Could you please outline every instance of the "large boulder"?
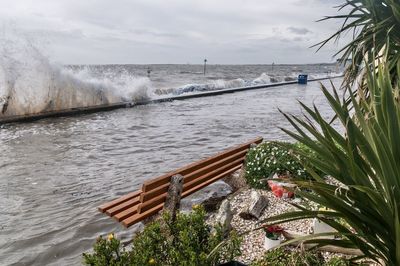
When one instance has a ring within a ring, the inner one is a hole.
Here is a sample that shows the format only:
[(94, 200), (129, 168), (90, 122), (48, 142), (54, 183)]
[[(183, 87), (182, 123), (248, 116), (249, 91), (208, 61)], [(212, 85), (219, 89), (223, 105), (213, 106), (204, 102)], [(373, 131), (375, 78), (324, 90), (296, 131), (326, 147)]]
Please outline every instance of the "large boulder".
[(192, 210), (192, 206), (201, 204), (205, 208), (206, 212), (216, 212), (218, 209), (220, 204), (228, 195), (232, 193), (232, 189), (229, 185), (224, 182), (220, 180), (220, 181), (215, 182), (204, 188), (181, 200), (181, 211), (185, 212), (189, 212)]
[(266, 196), (263, 195), (259, 192), (255, 190), (252, 190), (250, 195), (250, 199), (243, 211), (238, 215), (244, 219), (253, 219), (251, 218), (259, 219), (261, 216), (264, 210), (267, 206), (269, 202)]
[(221, 203), (221, 204), (219, 209), (215, 217), (215, 224), (218, 224), (222, 226), (222, 229), (225, 235), (228, 235), (232, 227), (231, 224), (231, 220), (232, 222), (233, 215), (230, 202), (226, 199)]

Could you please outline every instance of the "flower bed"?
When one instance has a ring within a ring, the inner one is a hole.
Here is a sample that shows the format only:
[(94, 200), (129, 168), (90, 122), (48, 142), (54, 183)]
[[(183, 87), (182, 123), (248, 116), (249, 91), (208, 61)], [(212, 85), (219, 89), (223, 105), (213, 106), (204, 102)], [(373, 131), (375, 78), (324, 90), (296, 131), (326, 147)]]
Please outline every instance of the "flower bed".
[(250, 149), (247, 155), (245, 166), (246, 170), (245, 175), (246, 180), (249, 185), (254, 188), (267, 188), (266, 179), (271, 178), (274, 174), (278, 174), (280, 176), (284, 176), (302, 179), (311, 179), (310, 175), (298, 160), (302, 158), (298, 155), (295, 155), (295, 151), (310, 152), (302, 145), (298, 143), (294, 144), (283, 142), (273, 141), (271, 142), (265, 142), (254, 148)]

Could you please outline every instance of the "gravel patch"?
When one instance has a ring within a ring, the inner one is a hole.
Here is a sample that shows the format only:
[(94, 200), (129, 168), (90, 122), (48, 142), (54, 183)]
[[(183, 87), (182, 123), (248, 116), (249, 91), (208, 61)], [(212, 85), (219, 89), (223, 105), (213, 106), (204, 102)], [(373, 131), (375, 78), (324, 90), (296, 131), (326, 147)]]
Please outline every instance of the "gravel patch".
[[(244, 220), (238, 215), (246, 208), (250, 198), (250, 194), (253, 189), (243, 188), (227, 197), (231, 204), (233, 213), (232, 228), (236, 230), (240, 233), (246, 232), (256, 228), (261, 225), (260, 221), (273, 216), (287, 212), (296, 210), (296, 208), (289, 203), (303, 204), (306, 202), (299, 198), (290, 199), (278, 198), (270, 191), (262, 190), (255, 190), (265, 196), (266, 196), (269, 201), (268, 205), (264, 210), (259, 220), (254, 219), (250, 220)], [(237, 259), (242, 262), (248, 264), (263, 257), (266, 251), (263, 246), (265, 233), (263, 229), (251, 232), (244, 235), (241, 247), (242, 255)], [(296, 232), (300, 234), (311, 234), (312, 219), (305, 219), (281, 224), (279, 225), (285, 229), (292, 232)], [(340, 254), (325, 252), (320, 253), (328, 260), (334, 256), (340, 256)], [(209, 221), (211, 224), (214, 220), (214, 214), (211, 214)], [(289, 247), (289, 249), (294, 249), (297, 247)]]
[[(254, 229), (260, 226), (259, 220), (244, 220), (238, 214), (246, 207), (246, 203), (250, 200), (251, 189), (245, 189), (234, 194), (230, 199), (234, 216), (232, 220), (232, 227), (240, 233)], [(265, 252), (263, 245), (264, 243), (264, 236), (265, 234), (263, 230), (258, 230), (253, 232), (249, 233), (244, 236), (241, 248), (242, 252), (242, 256), (238, 260), (248, 263), (262, 257)], [(287, 199), (277, 198), (272, 192), (263, 190), (256, 190), (260, 193), (268, 198), (269, 203), (263, 212), (260, 221), (279, 214), (295, 210), (295, 207), (289, 204), (294, 199)], [(311, 224), (311, 219), (302, 220), (281, 224), (281, 226), (287, 230), (304, 234), (310, 233), (309, 232)]]

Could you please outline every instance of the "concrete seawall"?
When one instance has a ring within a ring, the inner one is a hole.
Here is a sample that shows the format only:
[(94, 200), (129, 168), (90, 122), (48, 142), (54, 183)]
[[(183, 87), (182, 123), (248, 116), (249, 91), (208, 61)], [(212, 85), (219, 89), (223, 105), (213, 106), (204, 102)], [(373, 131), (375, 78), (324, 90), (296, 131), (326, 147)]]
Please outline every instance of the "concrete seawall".
[[(135, 103), (133, 102), (123, 102), (111, 104), (94, 106), (88, 107), (80, 107), (55, 111), (42, 112), (33, 114), (10, 116), (4, 117), (0, 117), (0, 124), (3, 124), (17, 122), (26, 122), (33, 121), (45, 118), (56, 117), (60, 117), (71, 116), (90, 113), (105, 111), (109, 111), (122, 108), (131, 108), (139, 105), (143, 105), (155, 103), (166, 102), (177, 100), (182, 100), (194, 98), (205, 97), (250, 90), (261, 89), (272, 87), (276, 87), (280, 86), (297, 84), (297, 81), (292, 81), (288, 82), (284, 82), (244, 87), (225, 89), (210, 91), (174, 96), (162, 97), (155, 99)], [(335, 76), (335, 77), (312, 79), (308, 80), (308, 82), (312, 82), (343, 77), (344, 76)]]

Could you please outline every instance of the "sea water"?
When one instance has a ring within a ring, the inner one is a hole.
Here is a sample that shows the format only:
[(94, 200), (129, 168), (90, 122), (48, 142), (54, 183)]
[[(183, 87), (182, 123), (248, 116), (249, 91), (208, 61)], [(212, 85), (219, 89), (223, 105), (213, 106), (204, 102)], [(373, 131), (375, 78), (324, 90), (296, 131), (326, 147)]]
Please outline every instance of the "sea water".
[[(111, 218), (97, 211), (97, 206), (131, 191), (138, 189), (143, 181), (218, 152), (233, 145), (242, 143), (257, 136), (262, 136), (266, 139), (291, 140), (278, 127), (291, 128), (278, 109), (295, 114), (302, 114), (297, 100), (318, 106), (326, 117), (332, 116), (316, 81), (307, 85), (291, 85), (217, 96), (154, 104), (132, 108), (72, 117), (44, 119), (33, 123), (9, 124), (0, 127), (0, 262), (5, 265), (71, 265), (81, 263), (81, 253), (90, 249), (98, 235), (114, 232), (125, 240), (130, 239), (138, 225), (126, 230)], [(338, 87), (341, 81), (337, 79), (333, 81)], [(323, 81), (326, 86), (330, 86), (329, 81)]]
[[(113, 232), (124, 240), (129, 240), (141, 224), (125, 229), (112, 219), (96, 210), (98, 205), (139, 188), (143, 181), (205, 157), (258, 136), (271, 140), (291, 140), (278, 127), (291, 128), (278, 109), (295, 114), (302, 114), (297, 100), (317, 105), (324, 116), (331, 117), (331, 112), (319, 88), (319, 83), (314, 82), (307, 85), (290, 85), (209, 97), (162, 103), (72, 117), (44, 119), (33, 123), (20, 123), (0, 125), (0, 265), (80, 265), (82, 252), (90, 250), (97, 236)], [(295, 79), (299, 73), (306, 73), (313, 77), (327, 76), (341, 71), (331, 64), (301, 65), (209, 65), (203, 74), (203, 65), (100, 65), (72, 66), (56, 65), (27, 44), (18, 44), (18, 40), (4, 45), (1, 56), (0, 87), (3, 115), (21, 114), (122, 101), (132, 101), (169, 94), (174, 95), (207, 90), (263, 84)], [(228, 190), (224, 184), (218, 183), (206, 189), (208, 194), (223, 193)], [(186, 200), (188, 205), (205, 194), (204, 190)], [(341, 79), (334, 79), (334, 84), (339, 87)], [(326, 86), (330, 86), (329, 81), (323, 81)]]

